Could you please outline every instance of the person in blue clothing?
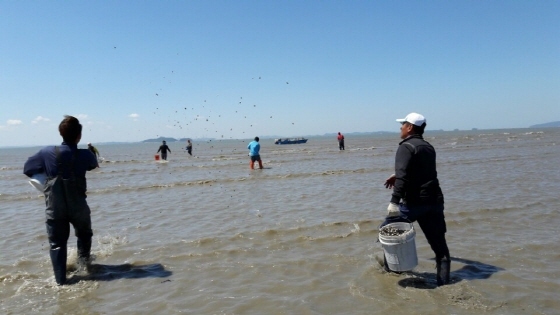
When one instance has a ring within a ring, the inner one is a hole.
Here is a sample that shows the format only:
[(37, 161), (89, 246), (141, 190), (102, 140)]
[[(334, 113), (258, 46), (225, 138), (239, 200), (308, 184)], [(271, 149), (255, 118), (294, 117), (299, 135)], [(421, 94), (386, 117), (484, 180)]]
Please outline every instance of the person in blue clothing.
[(249, 153), (251, 161), (250, 162), (250, 168), (254, 170), (254, 165), (255, 161), (257, 161), (259, 165), (259, 169), (263, 169), (262, 160), (261, 162), (260, 154), (260, 150), (259, 137), (255, 137), (253, 141), (249, 143), (247, 148), (251, 151)]
[(59, 125), (59, 132), (63, 139), (61, 146), (48, 146), (43, 148), (25, 162), (23, 173), (29, 177), (38, 174), (45, 173), (47, 178), (44, 188), (46, 207), (46, 226), (50, 249), (50, 256), (56, 282), (60, 286), (66, 283), (67, 242), (70, 234), (70, 224), (73, 225), (77, 241), (78, 264), (85, 265), (89, 263), (90, 259), (91, 241), (93, 235), (91, 224), (90, 209), (86, 200), (87, 185), (85, 173), (98, 167), (98, 162), (94, 154), (89, 149), (78, 149), (77, 145), (81, 141), (82, 131), (82, 126), (77, 118), (66, 115)]

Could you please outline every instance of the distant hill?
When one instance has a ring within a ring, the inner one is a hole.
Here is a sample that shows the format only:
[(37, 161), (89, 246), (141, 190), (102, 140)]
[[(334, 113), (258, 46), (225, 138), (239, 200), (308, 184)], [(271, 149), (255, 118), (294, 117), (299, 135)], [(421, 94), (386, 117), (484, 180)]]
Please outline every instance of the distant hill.
[(146, 143), (147, 142), (160, 142), (164, 141), (169, 142), (174, 142), (178, 141), (177, 139), (168, 137), (158, 137), (160, 138), (153, 139), (149, 139), (141, 141), (142, 142)]
[(217, 140), (214, 138), (196, 138), (196, 140), (192, 138), (182, 138), (177, 141), (182, 142), (186, 142), (188, 140), (201, 142), (208, 141)]
[[(189, 140), (194, 141), (194, 139), (190, 138), (182, 138), (178, 139), (169, 137), (158, 137), (160, 138), (151, 139), (147, 139), (140, 142), (145, 143), (160, 142), (165, 141), (170, 143), (173, 142), (186, 142), (186, 140), (191, 139)], [(210, 141), (215, 140), (215, 138), (197, 138), (196, 141)]]
[(530, 126), (529, 128), (549, 128), (560, 127), (560, 121), (555, 121), (557, 122), (552, 122), (540, 124)]
[[(377, 131), (375, 132), (357, 132), (343, 133), (343, 135), (348, 136), (352, 136), (352, 135), (356, 136), (363, 135), (370, 135), (379, 134), (377, 135), (386, 134), (390, 134), (395, 133), (397, 132), (381, 131)], [(326, 133), (322, 135), (325, 136), (331, 136), (336, 137), (337, 135), (337, 133)]]

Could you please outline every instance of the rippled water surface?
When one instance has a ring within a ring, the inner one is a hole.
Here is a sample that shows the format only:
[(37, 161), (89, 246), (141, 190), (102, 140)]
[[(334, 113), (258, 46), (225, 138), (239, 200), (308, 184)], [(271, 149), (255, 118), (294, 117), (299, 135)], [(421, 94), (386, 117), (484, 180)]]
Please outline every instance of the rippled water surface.
[(44, 198), (28, 184), (21, 170), (26, 159), (40, 148), (0, 148), (0, 195), (2, 226), (0, 233), (0, 312), (6, 314), (447, 314), (556, 314), (560, 308), (557, 296), (560, 291), (559, 212), (560, 171), (558, 167), (560, 128), (439, 132), (428, 131), (425, 138), (435, 146), (438, 154), (438, 171), (446, 201), (447, 237), (452, 257), (452, 285), (436, 288), (434, 256), (417, 224), (416, 241), (419, 264), (412, 273), (386, 274), (377, 262), (383, 251), (376, 238), (391, 194), (382, 184), (393, 171), (394, 156), (399, 140), (397, 134), (346, 136), (346, 151), (339, 151), (335, 137), (311, 137), (307, 144), (277, 146), (272, 139), (261, 139), (264, 170), (250, 170), (245, 140), (194, 142), (193, 157), (187, 156), (184, 143), (170, 143), (169, 163), (153, 160), (159, 144), (141, 143), (97, 146), (106, 161), (88, 175), (88, 201), (92, 210), (95, 260), (89, 271), (76, 270), (75, 236), (70, 237), (69, 273), (70, 285), (57, 287), (53, 278), (44, 223)]

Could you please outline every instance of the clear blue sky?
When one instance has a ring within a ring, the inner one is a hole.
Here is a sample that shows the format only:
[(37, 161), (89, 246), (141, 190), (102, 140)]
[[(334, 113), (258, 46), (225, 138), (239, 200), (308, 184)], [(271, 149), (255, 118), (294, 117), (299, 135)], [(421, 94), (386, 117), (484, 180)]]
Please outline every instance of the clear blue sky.
[(339, 132), (398, 131), (396, 120), (413, 111), (426, 115), (429, 130), (521, 128), (536, 124), (560, 120), (560, 1), (184, 1), (5, 1), (0, 2), (0, 146), (57, 144), (61, 142), (57, 127), (64, 114), (77, 116), (84, 126), (82, 142), (139, 141), (160, 136), (175, 137), (249, 138), (268, 135), (297, 136)]

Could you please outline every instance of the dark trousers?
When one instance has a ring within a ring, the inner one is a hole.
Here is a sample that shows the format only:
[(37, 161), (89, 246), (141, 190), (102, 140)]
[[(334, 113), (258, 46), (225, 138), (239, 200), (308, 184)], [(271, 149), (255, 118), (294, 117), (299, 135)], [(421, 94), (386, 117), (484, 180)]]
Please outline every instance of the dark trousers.
[(63, 180), (60, 178), (55, 178), (48, 181), (45, 188), (46, 214), (46, 226), (50, 247), (50, 254), (56, 281), (59, 284), (64, 284), (66, 280), (66, 271), (67, 243), (70, 232), (70, 224), (73, 225), (77, 239), (78, 260), (89, 260), (91, 247), (91, 241), (93, 234), (91, 227), (90, 209), (86, 201), (85, 193), (76, 188), (77, 185), (75, 181)]
[(444, 214), (444, 205), (416, 205), (414, 206), (402, 204), (399, 205), (401, 216), (389, 217), (382, 223), (380, 227), (384, 226), (390, 223), (399, 222), (413, 222), (417, 221), (425, 236), (436, 256), (436, 262), (439, 263), (445, 256), (448, 260), (450, 257), (449, 251), (444, 234), (447, 232)]
[(260, 170), (261, 169), (263, 169), (262, 161), (260, 157), (260, 155), (253, 155), (255, 156), (250, 156), (251, 159), (250, 164), (250, 168), (253, 169), (254, 169), (254, 162), (258, 162)]

